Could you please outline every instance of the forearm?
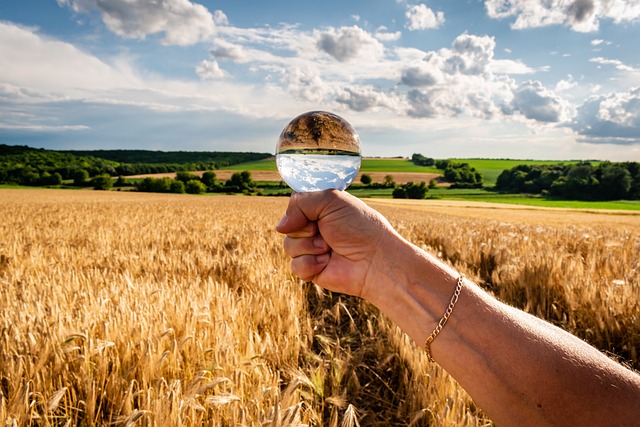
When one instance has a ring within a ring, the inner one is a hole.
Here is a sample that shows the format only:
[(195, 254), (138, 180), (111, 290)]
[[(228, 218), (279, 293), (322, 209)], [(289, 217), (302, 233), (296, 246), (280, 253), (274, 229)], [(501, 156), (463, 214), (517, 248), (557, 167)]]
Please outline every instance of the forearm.
[[(637, 375), (623, 368), (577, 338), (541, 320), (498, 302), (469, 281), (465, 281), (460, 297), (448, 322), (431, 346), (433, 356), (470, 394), (495, 422), (501, 425), (624, 425), (640, 420), (640, 381)], [(393, 251), (386, 266), (378, 270), (388, 272), (378, 276), (377, 293), (368, 298), (421, 346), (442, 316), (455, 289), (458, 274), (439, 261), (415, 247), (399, 239), (392, 244)]]

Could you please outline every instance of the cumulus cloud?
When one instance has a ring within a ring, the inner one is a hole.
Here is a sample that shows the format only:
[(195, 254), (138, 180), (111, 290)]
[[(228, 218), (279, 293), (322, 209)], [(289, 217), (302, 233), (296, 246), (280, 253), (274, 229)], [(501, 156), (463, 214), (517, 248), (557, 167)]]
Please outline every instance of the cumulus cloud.
[(213, 47), (210, 51), (211, 55), (217, 59), (225, 60), (230, 60), (238, 62), (247, 62), (247, 56), (244, 49), (241, 45), (235, 44), (230, 43), (224, 40), (219, 39), (214, 41)]
[(287, 71), (286, 77), (287, 91), (297, 99), (316, 103), (322, 103), (330, 90), (328, 86), (320, 77), (317, 72), (309, 67), (294, 67)]
[(98, 12), (105, 26), (111, 31), (121, 37), (136, 39), (144, 39), (149, 35), (163, 34), (162, 44), (170, 45), (189, 45), (208, 40), (215, 32), (217, 25), (226, 25), (228, 21), (226, 16), (219, 10), (212, 13), (204, 6), (185, 0), (112, 0), (108, 1), (94, 0), (57, 0), (59, 5), (68, 7), (76, 13), (87, 13)]
[(397, 41), (401, 38), (402, 33), (400, 31), (392, 32), (388, 32), (386, 28), (385, 27), (381, 27), (375, 32), (374, 37), (382, 42), (386, 42)]
[(450, 49), (442, 49), (426, 53), (421, 60), (410, 63), (402, 70), (400, 82), (410, 88), (406, 95), (407, 106), (407, 114), (413, 117), (440, 117), (465, 115), (483, 118), (495, 117), (501, 110), (500, 105), (510, 101), (512, 80), (492, 73), (495, 42), (492, 37), (463, 34), (455, 39)]
[(357, 26), (352, 27), (330, 28), (324, 31), (318, 32), (316, 34), (318, 48), (341, 62), (348, 62), (357, 59), (368, 59), (372, 60), (380, 57), (383, 53), (383, 46), (377, 39), (361, 28)]
[(605, 95), (591, 97), (582, 105), (578, 109), (577, 114), (571, 125), (572, 129), (579, 135), (579, 141), (588, 143), (627, 144), (640, 144), (640, 86), (625, 92), (618, 92)]
[(226, 73), (221, 69), (216, 61), (203, 60), (200, 64), (196, 66), (196, 73), (203, 79), (214, 79), (226, 77)]
[(445, 61), (448, 72), (472, 75), (482, 74), (488, 70), (488, 66), (491, 62), (493, 58), (495, 46), (495, 41), (493, 37), (480, 37), (468, 34), (464, 34), (457, 37), (453, 42), (451, 51), (452, 55)]
[(367, 111), (374, 111), (382, 107), (394, 110), (400, 102), (396, 94), (377, 90), (369, 86), (358, 86), (360, 87), (344, 88), (336, 97), (336, 101), (341, 104), (345, 105), (352, 110), (360, 112)]
[(443, 57), (434, 52), (429, 52), (422, 60), (405, 68), (402, 72), (401, 79), (401, 83), (411, 87), (418, 87), (431, 86), (439, 83), (443, 81)]
[(424, 4), (409, 5), (406, 12), (407, 23), (406, 27), (411, 31), (419, 30), (434, 29), (439, 28), (445, 21), (444, 13), (440, 11), (436, 13)]
[(591, 32), (599, 30), (599, 24), (602, 19), (609, 19), (616, 23), (635, 20), (640, 18), (640, 2), (627, 0), (485, 0), (485, 6), (488, 14), (491, 18), (500, 19), (515, 17), (515, 21), (510, 25), (514, 29), (520, 29), (540, 27), (551, 25), (564, 25), (578, 32)]
[(525, 81), (518, 86), (513, 92), (513, 99), (511, 103), (511, 113), (519, 113), (528, 119), (534, 120), (538, 122), (557, 123), (568, 120), (572, 114), (572, 109), (570, 104), (552, 91), (546, 88), (538, 81)]

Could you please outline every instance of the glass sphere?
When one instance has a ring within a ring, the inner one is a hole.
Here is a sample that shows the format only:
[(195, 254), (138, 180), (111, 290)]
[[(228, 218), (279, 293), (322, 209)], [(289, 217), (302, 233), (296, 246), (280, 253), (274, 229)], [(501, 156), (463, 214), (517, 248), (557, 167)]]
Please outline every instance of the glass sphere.
[(361, 163), (361, 153), (359, 137), (351, 125), (344, 119), (332, 113), (321, 111), (311, 111), (298, 116), (287, 124), (280, 135), (276, 149), (276, 162), (278, 170), (284, 181), (296, 192), (307, 192), (331, 189), (344, 190), (352, 183), (360, 169)]

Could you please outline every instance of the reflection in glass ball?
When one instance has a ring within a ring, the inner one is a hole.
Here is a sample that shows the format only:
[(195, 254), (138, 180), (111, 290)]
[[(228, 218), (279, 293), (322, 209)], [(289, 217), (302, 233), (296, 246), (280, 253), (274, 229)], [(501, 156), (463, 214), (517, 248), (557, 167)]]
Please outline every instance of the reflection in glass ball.
[(361, 162), (361, 153), (359, 137), (350, 124), (342, 118), (334, 114), (321, 111), (312, 111), (301, 115), (295, 118), (285, 126), (279, 138), (276, 150), (276, 164), (283, 179), (295, 192), (302, 192), (319, 191), (329, 189), (345, 190), (355, 178), (360, 168)]

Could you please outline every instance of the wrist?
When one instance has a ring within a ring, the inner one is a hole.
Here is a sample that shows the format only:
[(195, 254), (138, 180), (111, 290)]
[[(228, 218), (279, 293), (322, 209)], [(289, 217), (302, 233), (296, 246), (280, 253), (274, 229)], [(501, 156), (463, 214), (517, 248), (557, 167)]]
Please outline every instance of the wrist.
[(437, 325), (450, 302), (452, 294), (455, 291), (459, 274), (443, 262), (397, 235), (396, 240), (388, 246), (386, 241), (387, 255), (382, 259), (373, 261), (372, 281), (367, 287), (368, 292), (363, 296), (399, 325), (420, 347)]

